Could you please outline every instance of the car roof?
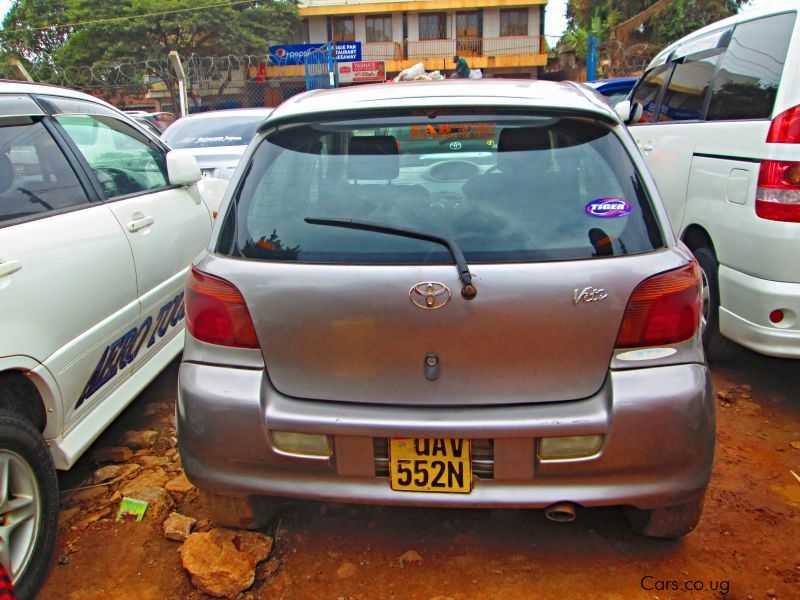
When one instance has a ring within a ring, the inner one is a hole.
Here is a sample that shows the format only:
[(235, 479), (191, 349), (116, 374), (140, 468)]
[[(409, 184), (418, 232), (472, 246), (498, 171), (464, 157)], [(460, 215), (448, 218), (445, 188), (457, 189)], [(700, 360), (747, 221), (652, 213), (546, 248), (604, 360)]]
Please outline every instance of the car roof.
[(185, 120), (192, 119), (190, 120), (213, 118), (236, 116), (261, 116), (265, 117), (271, 114), (274, 109), (267, 107), (254, 107), (252, 108), (248, 108), (230, 109), (210, 111), (186, 115), (187, 116), (181, 118)]
[(653, 67), (665, 62), (665, 58), (669, 56), (676, 48), (693, 39), (695, 39), (717, 30), (732, 26), (739, 23), (763, 17), (788, 12), (797, 12), (797, 6), (787, 6), (781, 3), (776, 3), (762, 7), (750, 9), (737, 14), (715, 22), (695, 31), (671, 44), (656, 55), (646, 68), (646, 71)]
[(614, 78), (597, 80), (589, 82), (582, 82), (586, 85), (595, 89), (600, 90), (618, 88), (622, 88), (630, 85), (631, 87), (638, 81), (638, 77), (627, 77), (623, 78)]
[(51, 95), (55, 95), (72, 98), (93, 101), (107, 105), (109, 104), (94, 96), (75, 90), (69, 88), (47, 84), (16, 81), (12, 80), (0, 80), (0, 94), (40, 94), (45, 93)]
[(332, 90), (316, 90), (295, 96), (280, 105), (265, 122), (261, 129), (283, 122), (297, 120), (305, 116), (331, 114), (359, 110), (382, 109), (457, 107), (549, 108), (584, 113), (616, 123), (620, 120), (610, 107), (593, 93), (575, 82), (556, 82), (532, 80), (484, 79), (479, 80), (423, 81), (364, 85)]

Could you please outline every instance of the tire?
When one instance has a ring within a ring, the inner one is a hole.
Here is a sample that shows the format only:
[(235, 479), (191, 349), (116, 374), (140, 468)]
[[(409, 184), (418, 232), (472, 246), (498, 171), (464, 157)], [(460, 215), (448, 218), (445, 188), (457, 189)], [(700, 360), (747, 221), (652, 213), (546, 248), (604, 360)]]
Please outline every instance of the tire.
[(670, 507), (645, 510), (632, 507), (626, 507), (626, 515), (634, 531), (644, 536), (649, 537), (667, 539), (674, 539), (679, 538), (691, 532), (698, 524), (703, 508), (704, 496), (686, 503)]
[(199, 490), (199, 494), (209, 514), (210, 519), (215, 526), (231, 528), (252, 529), (260, 529), (269, 524), (277, 511), (278, 502), (271, 498), (255, 496), (247, 497), (236, 497), (213, 494)]
[[(0, 559), (11, 577), (16, 595), (22, 600), (26, 600), (34, 597), (45, 576), (53, 550), (57, 534), (59, 505), (58, 496), (58, 483), (51, 455), (39, 431), (27, 421), (15, 413), (7, 410), (0, 410), (0, 482), (7, 482), (7, 495), (0, 494)], [(26, 504), (20, 504), (25, 499), (30, 501)]]
[(703, 277), (703, 314), (704, 326), (702, 338), (707, 357), (711, 360), (724, 358), (727, 354), (730, 342), (719, 332), (719, 315), (720, 299), (718, 278), (719, 264), (714, 251), (708, 247), (701, 247), (692, 251), (701, 269)]

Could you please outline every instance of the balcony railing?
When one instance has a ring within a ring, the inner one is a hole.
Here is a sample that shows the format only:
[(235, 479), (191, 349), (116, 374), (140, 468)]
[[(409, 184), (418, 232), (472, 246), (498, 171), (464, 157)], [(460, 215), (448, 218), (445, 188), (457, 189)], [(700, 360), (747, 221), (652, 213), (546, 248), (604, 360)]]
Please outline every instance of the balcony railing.
[(456, 52), (456, 39), (439, 39), (437, 40), (420, 40), (414, 41), (410, 40), (406, 42), (406, 58), (411, 59), (419, 59), (448, 57), (452, 58)]
[(467, 37), (452, 39), (420, 40), (409, 40), (404, 43), (392, 42), (376, 44), (369, 43), (364, 46), (363, 52), (364, 56), (372, 60), (388, 60), (404, 58), (409, 59), (444, 58), (451, 58), (456, 54), (468, 58), (472, 56), (493, 57), (497, 56), (541, 54), (547, 52), (542, 36), (507, 36), (491, 38)]
[(543, 36), (505, 36), (507, 37), (483, 38), (482, 51), (484, 56), (495, 56), (525, 54), (538, 54), (546, 52), (546, 46), (543, 42)]
[(404, 58), (403, 53), (403, 42), (369, 42), (362, 44), (362, 56), (363, 60), (401, 60)]

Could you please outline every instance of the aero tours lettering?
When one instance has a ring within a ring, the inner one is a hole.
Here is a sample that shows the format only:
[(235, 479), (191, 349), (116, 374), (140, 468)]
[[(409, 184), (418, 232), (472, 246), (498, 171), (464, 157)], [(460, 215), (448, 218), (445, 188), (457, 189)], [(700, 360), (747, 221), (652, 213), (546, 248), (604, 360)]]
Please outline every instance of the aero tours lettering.
[(155, 323), (152, 316), (148, 316), (141, 325), (130, 330), (106, 347), (100, 359), (75, 406), (77, 410), (84, 401), (95, 393), (116, 375), (118, 371), (123, 369), (132, 363), (145, 343), (149, 347), (153, 346), (158, 338), (162, 338), (170, 328), (175, 326), (185, 317), (185, 310), (183, 300), (185, 293), (181, 292), (178, 296), (163, 305), (159, 310)]

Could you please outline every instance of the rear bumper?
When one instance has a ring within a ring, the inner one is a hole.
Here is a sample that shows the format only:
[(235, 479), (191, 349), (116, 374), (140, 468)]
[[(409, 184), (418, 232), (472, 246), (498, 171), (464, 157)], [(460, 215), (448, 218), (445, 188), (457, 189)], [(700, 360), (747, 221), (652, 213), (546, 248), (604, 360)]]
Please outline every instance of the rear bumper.
[[(691, 500), (704, 492), (710, 476), (715, 440), (715, 418), (708, 371), (704, 365), (694, 364), (611, 372), (602, 389), (595, 396), (579, 401), (483, 408), (431, 408), (366, 405), (293, 399), (276, 392), (264, 371), (182, 363), (178, 399), (178, 437), (183, 466), (189, 478), (203, 490), (229, 495), (267, 495), (376, 504), (466, 507), (544, 507), (562, 500), (588, 506), (629, 504), (642, 508), (669, 506)], [(410, 493), (392, 491), (386, 476), (377, 476), (372, 439), (396, 436), (493, 439), (494, 479), (476, 479), (470, 494)], [(605, 443), (598, 454), (588, 458), (552, 461), (541, 460), (536, 453), (538, 437), (603, 434)], [(269, 429), (331, 435), (334, 449), (331, 458), (313, 459), (281, 454), (272, 445)]]
[[(740, 344), (757, 352), (771, 356), (790, 358), (800, 358), (800, 284), (770, 281), (751, 276), (720, 265), (719, 277), (721, 305), (719, 317), (721, 333)], [(781, 323), (774, 324), (769, 321), (769, 314), (776, 309), (782, 310), (786, 316)]]

